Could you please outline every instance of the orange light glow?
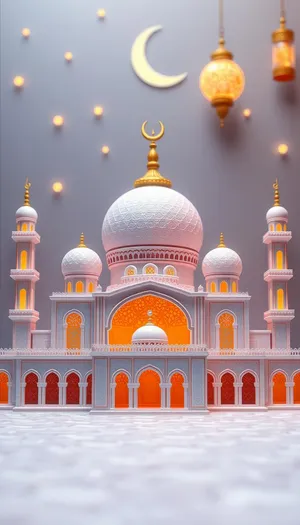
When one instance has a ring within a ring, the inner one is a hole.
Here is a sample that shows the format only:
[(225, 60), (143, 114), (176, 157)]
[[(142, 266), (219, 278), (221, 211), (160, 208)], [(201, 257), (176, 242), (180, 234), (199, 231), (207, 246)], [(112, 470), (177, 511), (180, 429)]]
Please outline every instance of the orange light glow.
[(281, 309), (280, 310), (284, 309), (284, 290), (281, 288), (277, 290), (277, 309)]
[(300, 372), (298, 372), (294, 377), (294, 404), (300, 404)]
[(247, 119), (249, 119), (251, 115), (252, 111), (251, 113), (251, 109), (247, 108), (243, 110), (243, 116)]
[(222, 281), (220, 285), (220, 292), (225, 293), (229, 292), (228, 291), (228, 283), (226, 281)]
[(27, 269), (27, 252), (26, 250), (22, 250), (20, 256), (20, 268), (23, 270)]
[(104, 19), (106, 15), (106, 13), (105, 9), (101, 8), (103, 9), (99, 9), (97, 12), (97, 17), (100, 19)]
[(23, 28), (22, 31), (22, 36), (27, 39), (30, 36), (31, 32), (29, 28)]
[(225, 312), (219, 317), (219, 324), (220, 326), (219, 331), (220, 345), (220, 349), (234, 349), (234, 328), (233, 326), (234, 322), (234, 318), (232, 314)]
[(161, 408), (161, 397), (160, 378), (158, 373), (150, 369), (145, 371), (140, 375), (139, 382), (140, 385), (138, 389), (138, 408)]
[(19, 295), (19, 309), (21, 310), (25, 310), (27, 305), (27, 295), (26, 288), (25, 290), (24, 288), (20, 290)]
[(152, 322), (164, 330), (168, 337), (169, 344), (173, 345), (178, 344), (190, 344), (190, 333), (186, 316), (178, 306), (166, 299), (151, 295), (147, 295), (127, 302), (118, 309), (112, 319), (109, 333), (109, 344), (130, 344), (134, 331), (148, 322), (148, 318), (147, 311), (152, 310)]
[(64, 123), (64, 119), (61, 115), (57, 115), (53, 117), (53, 121), (52, 121), (54, 126), (57, 127), (62, 127)]
[(84, 286), (82, 281), (77, 281), (76, 283), (76, 287), (75, 289), (77, 293), (83, 293), (84, 291)]
[(120, 373), (116, 376), (115, 381), (116, 385), (115, 390), (115, 408), (129, 408), (129, 397), (128, 380), (128, 376), (124, 373)]
[(104, 145), (101, 150), (104, 155), (106, 155), (110, 152), (110, 148), (106, 145)]
[(67, 326), (66, 341), (66, 345), (67, 349), (81, 349), (81, 327), (82, 321), (81, 317), (78, 313), (74, 312), (68, 315), (66, 321)]
[(63, 189), (63, 184), (60, 182), (54, 182), (52, 186), (53, 191), (56, 193), (61, 193)]
[(15, 87), (17, 88), (21, 88), (23, 87), (25, 82), (24, 77), (20, 76), (15, 76), (13, 82)]
[(276, 268), (279, 269), (283, 269), (283, 254), (282, 250), (278, 250), (276, 253)]
[(9, 379), (8, 375), (4, 372), (1, 372), (0, 375), (0, 404), (8, 404), (8, 385)]
[(94, 110), (94, 115), (98, 118), (102, 116), (104, 112), (104, 111), (103, 107), (99, 106), (95, 106), (93, 112)]
[(273, 380), (274, 385), (273, 386), (273, 404), (286, 404), (286, 379), (285, 375), (281, 372), (279, 372), (274, 375)]
[(284, 156), (288, 154), (288, 149), (289, 151), (288, 145), (283, 143), (284, 144), (279, 144), (277, 148), (278, 153), (282, 156)]
[(171, 408), (184, 408), (184, 386), (183, 388), (184, 379), (183, 375), (179, 373), (174, 373), (171, 378), (171, 383), (170, 400), (170, 404)]
[(64, 55), (64, 57), (67, 62), (71, 62), (73, 60), (73, 56), (72, 52), (66, 52)]

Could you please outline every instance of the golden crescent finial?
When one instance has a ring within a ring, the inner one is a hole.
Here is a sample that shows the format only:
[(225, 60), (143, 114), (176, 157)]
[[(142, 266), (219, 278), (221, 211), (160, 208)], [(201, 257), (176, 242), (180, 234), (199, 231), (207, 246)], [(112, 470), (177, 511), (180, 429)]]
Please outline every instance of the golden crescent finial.
[(220, 239), (218, 247), (221, 248), (225, 248), (226, 246), (224, 240), (224, 235), (222, 232), (220, 235)]
[(273, 182), (274, 196), (274, 206), (280, 206), (280, 202), (279, 185), (278, 180), (277, 178), (274, 184)]
[(84, 233), (81, 233), (80, 238), (80, 243), (78, 245), (79, 248), (86, 248), (84, 236)]
[(30, 206), (30, 195), (29, 190), (31, 186), (31, 182), (30, 184), (29, 180), (27, 176), (24, 186), (25, 191), (24, 194), (24, 206)]
[(148, 122), (149, 121), (145, 121), (142, 125), (141, 132), (143, 136), (146, 140), (152, 141), (156, 141), (160, 140), (163, 136), (165, 131), (165, 128), (162, 122), (160, 120), (159, 123), (161, 128), (160, 132), (156, 135), (154, 135), (154, 130), (153, 130), (151, 135), (150, 135), (146, 132), (145, 128)]

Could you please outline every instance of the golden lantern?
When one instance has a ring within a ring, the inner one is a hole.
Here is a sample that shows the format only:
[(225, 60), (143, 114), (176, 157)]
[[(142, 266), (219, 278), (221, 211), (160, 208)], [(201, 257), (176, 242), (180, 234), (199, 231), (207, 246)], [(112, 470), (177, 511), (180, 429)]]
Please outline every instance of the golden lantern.
[(294, 41), (294, 32), (291, 30), (286, 28), (285, 5), (284, 0), (280, 0), (281, 7), (280, 20), (280, 27), (272, 33), (272, 40), (273, 44), (272, 49), (272, 59), (273, 79), (280, 82), (285, 82), (294, 80), (295, 76), (295, 71), (296, 61)]
[(219, 11), (220, 27), (219, 46), (211, 55), (211, 61), (204, 68), (201, 73), (199, 81), (200, 89), (204, 97), (211, 102), (217, 113), (220, 119), (220, 126), (224, 127), (224, 120), (228, 113), (229, 109), (233, 104), (235, 100), (239, 98), (243, 92), (245, 84), (245, 79), (243, 71), (240, 67), (233, 59), (233, 54), (225, 48), (223, 20), (223, 0), (219, 0)]

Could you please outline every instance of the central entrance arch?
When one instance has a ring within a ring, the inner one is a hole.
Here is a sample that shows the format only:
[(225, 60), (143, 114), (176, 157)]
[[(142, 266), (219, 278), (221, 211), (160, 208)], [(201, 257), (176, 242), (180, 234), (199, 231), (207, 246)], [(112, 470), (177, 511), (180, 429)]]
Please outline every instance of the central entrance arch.
[(190, 344), (191, 336), (187, 317), (182, 309), (170, 300), (154, 295), (150, 294), (134, 298), (121, 305), (112, 317), (111, 324), (108, 334), (108, 343), (114, 345), (124, 344), (127, 345), (131, 344), (132, 336), (135, 331), (140, 327), (145, 325), (148, 321), (147, 311), (152, 310), (152, 320), (153, 324), (163, 329), (166, 333), (168, 337), (168, 341), (170, 345), (183, 345)]
[(138, 400), (138, 408), (161, 408), (161, 391), (160, 382), (161, 382), (159, 374), (155, 371), (151, 369), (145, 369), (139, 377)]

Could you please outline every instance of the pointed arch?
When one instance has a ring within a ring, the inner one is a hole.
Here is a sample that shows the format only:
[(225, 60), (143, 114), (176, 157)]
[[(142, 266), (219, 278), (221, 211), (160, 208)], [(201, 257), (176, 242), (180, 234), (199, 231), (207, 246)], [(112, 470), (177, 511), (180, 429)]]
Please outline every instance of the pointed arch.
[(94, 291), (94, 284), (93, 282), (89, 282), (88, 287), (88, 291), (89, 293), (93, 293)]
[(215, 403), (214, 386), (215, 378), (212, 372), (211, 371), (207, 371), (207, 404), (210, 405), (214, 405)]
[(283, 251), (281, 250), (277, 250), (276, 255), (276, 269), (283, 269)]
[(24, 231), (28, 231), (28, 227), (27, 223), (23, 223), (21, 228), (23, 232)]
[(221, 404), (224, 405), (234, 405), (235, 403), (235, 389), (234, 385), (235, 381), (235, 374), (231, 371), (227, 370), (222, 373), (222, 374), (220, 378), (221, 386)]
[(83, 314), (79, 311), (74, 309), (65, 314), (63, 322), (64, 322), (65, 334), (65, 348), (70, 349), (81, 349), (84, 345), (84, 328), (85, 322)]
[(287, 400), (287, 391), (286, 387), (287, 377), (286, 373), (282, 370), (278, 370), (273, 373), (271, 377), (272, 391), (272, 396), (273, 404), (282, 404), (282, 405), (286, 404)]
[(137, 381), (135, 381), (139, 383), (138, 394), (138, 408), (161, 408), (161, 390), (162, 376), (161, 371), (157, 368), (153, 366), (144, 366), (137, 374)]
[(77, 280), (75, 289), (76, 293), (83, 293), (84, 291), (84, 285), (82, 281), (78, 281)]
[(22, 250), (20, 254), (20, 269), (25, 270), (23, 269), (27, 269), (27, 265), (28, 255), (27, 250)]
[(39, 401), (38, 397), (38, 383), (40, 379), (40, 376), (37, 371), (33, 370), (28, 370), (24, 376), (24, 381), (25, 385), (24, 390), (24, 403), (25, 405), (32, 404), (37, 405)]
[(59, 387), (58, 385), (60, 377), (58, 372), (53, 370), (49, 370), (45, 375), (46, 388), (45, 391), (45, 404), (58, 405), (59, 403)]
[(216, 282), (214, 281), (210, 283), (210, 292), (212, 293), (216, 293)]
[(8, 404), (9, 402), (9, 376), (7, 371), (5, 370), (0, 370), (0, 404)]
[(76, 371), (69, 371), (66, 376), (66, 404), (69, 405), (79, 405), (80, 403), (80, 387), (79, 389), (80, 376), (78, 372)]
[(276, 231), (282, 231), (282, 224), (281, 223), (277, 223), (276, 226)]
[(219, 340), (219, 347), (222, 351), (222, 349), (234, 349), (236, 345), (235, 342), (236, 337), (235, 336), (236, 316), (230, 311), (225, 310), (219, 313), (217, 317), (217, 325)]
[(280, 310), (284, 309), (285, 305), (284, 290), (282, 288), (278, 288), (276, 293), (277, 301), (277, 309), (281, 309)]
[(300, 370), (297, 370), (293, 375), (292, 379), (293, 379), (294, 384), (293, 389), (293, 400), (294, 404), (300, 404)]
[(223, 293), (227, 293), (228, 291), (228, 283), (225, 281), (221, 281), (220, 286), (220, 292)]
[(89, 372), (86, 378), (86, 384), (87, 382), (86, 391), (86, 405), (92, 405), (92, 387), (93, 379), (92, 372)]
[(184, 375), (182, 371), (173, 371), (170, 377), (171, 386), (170, 393), (170, 408), (185, 408), (185, 396), (184, 387), (185, 379)]
[(250, 404), (255, 405), (256, 403), (256, 388), (257, 378), (254, 372), (252, 371), (246, 370), (241, 374), (242, 390), (242, 404)]
[(26, 310), (27, 306), (27, 292), (25, 288), (21, 288), (19, 292), (19, 309), (22, 310)]
[(72, 282), (70, 281), (68, 281), (67, 286), (67, 293), (72, 293)]
[(115, 385), (115, 408), (120, 409), (125, 408), (129, 408), (129, 387), (128, 389), (129, 376), (127, 372), (123, 370), (119, 370), (115, 375), (114, 379)]
[(233, 281), (231, 287), (231, 291), (232, 293), (236, 293), (237, 291), (237, 282), (235, 281)]

